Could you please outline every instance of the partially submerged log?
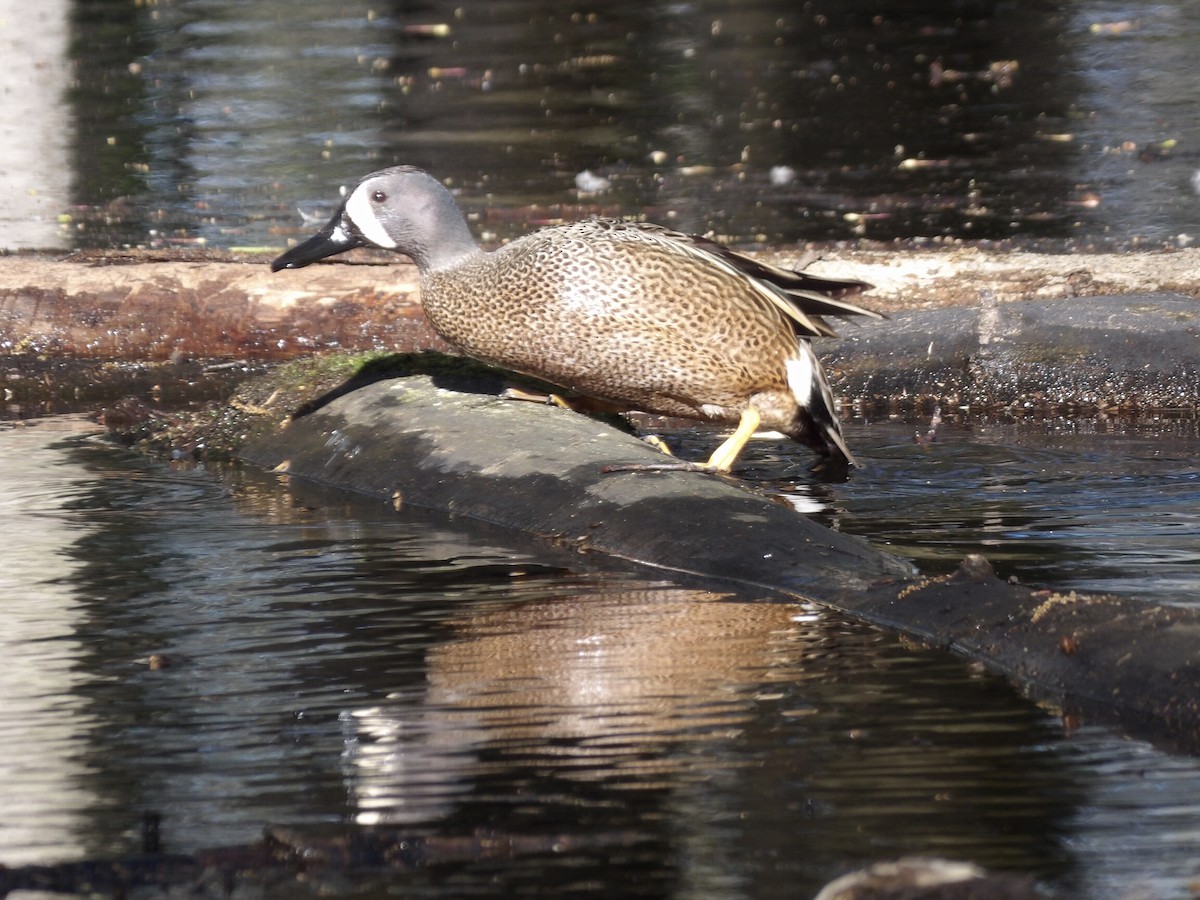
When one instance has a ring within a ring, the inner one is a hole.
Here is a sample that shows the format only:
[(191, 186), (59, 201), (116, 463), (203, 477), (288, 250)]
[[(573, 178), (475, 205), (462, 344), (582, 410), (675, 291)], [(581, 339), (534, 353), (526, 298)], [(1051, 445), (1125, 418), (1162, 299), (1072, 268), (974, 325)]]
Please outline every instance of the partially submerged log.
[(279, 430), (262, 430), (239, 451), (243, 458), (278, 471), (373, 496), (400, 509), (410, 503), (504, 526), (587, 552), (601, 553), (756, 596), (816, 601), (928, 645), (957, 652), (1002, 675), (1027, 694), (1066, 713), (1106, 721), (1189, 750), (1200, 750), (1200, 612), (1111, 596), (1055, 593), (1000, 581), (982, 557), (969, 557), (953, 575), (930, 579), (917, 576), (908, 563), (873, 548), (863, 540), (826, 529), (737, 481), (692, 471), (606, 473), (605, 466), (661, 461), (657, 451), (615, 428), (565, 410), (497, 399), (500, 380), (452, 374), (384, 377), (378, 371), (363, 385), (333, 392)]
[(1200, 752), (1200, 610), (1155, 604), (1129, 597), (1041, 590), (1000, 581), (982, 556), (968, 556), (953, 575), (917, 580), (908, 584), (877, 586), (857, 594), (844, 592), (832, 600), (836, 608), (933, 647), (946, 649), (981, 663), (986, 669), (1003, 675), (1023, 693), (1062, 713), (1067, 722), (1100, 721), (1189, 753)]
[(290, 422), (285, 429), (260, 436), (241, 449), (241, 457), (271, 469), (376, 496), (399, 509), (408, 504), (445, 511), (542, 537), (557, 543), (716, 582), (825, 599), (839, 589), (863, 590), (874, 581), (912, 576), (911, 566), (853, 537), (828, 530), (733, 480), (695, 471), (604, 471), (605, 467), (663, 463), (667, 458), (640, 439), (595, 419), (560, 408), (497, 398), (503, 380), (496, 376), (442, 374), (399, 377), (375, 381), (319, 404)]
[(843, 338), (825, 348), (825, 365), (836, 377), (837, 390), (857, 403), (895, 405), (899, 400), (939, 402), (950, 408), (993, 409), (1047, 415), (1132, 411), (1195, 410), (1200, 403), (1200, 301), (1174, 292), (1001, 303), (987, 290), (979, 302), (971, 306), (901, 311), (886, 321), (842, 328)]
[[(374, 494), (389, 503), (432, 506), (693, 577), (823, 602), (920, 640), (972, 656), (1042, 699), (1145, 729), (1165, 728), (1186, 747), (1200, 744), (1196, 659), (1197, 613), (1112, 598), (1049, 595), (999, 582), (976, 565), (945, 581), (920, 581), (901, 561), (819, 526), (735, 484), (692, 472), (599, 474), (602, 464), (655, 458), (653, 452), (606, 426), (556, 410), (502, 403), (485, 393), (446, 390), (427, 380), (378, 381), (335, 397), (277, 434), (264, 426), (283, 404), (273, 395), (235, 401), (253, 426), (225, 429), (234, 451), (272, 467), (286, 462), (290, 473)], [(849, 251), (813, 270), (863, 279), (878, 286), (869, 298), (892, 318), (848, 329), (841, 344), (823, 346), (835, 390), (867, 404), (930, 402), (1010, 411), (1196, 409), (1200, 350), (1195, 280), (1200, 251), (1067, 257), (906, 248), (903, 252)], [(355, 263), (270, 275), (266, 267), (211, 254), (169, 261), (0, 257), (0, 341), (9, 351), (0, 378), (8, 399), (36, 398), (39, 379), (27, 378), (31, 365), (66, 358), (159, 360), (161, 384), (191, 356), (254, 360), (288, 358), (320, 348), (424, 348), (437, 343), (418, 313), (414, 269), (358, 254)], [(1185, 293), (1098, 298), (1105, 290), (1132, 289)], [(198, 424), (180, 420), (173, 441), (183, 449)], [(151, 413), (135, 406), (109, 414), (132, 421)]]

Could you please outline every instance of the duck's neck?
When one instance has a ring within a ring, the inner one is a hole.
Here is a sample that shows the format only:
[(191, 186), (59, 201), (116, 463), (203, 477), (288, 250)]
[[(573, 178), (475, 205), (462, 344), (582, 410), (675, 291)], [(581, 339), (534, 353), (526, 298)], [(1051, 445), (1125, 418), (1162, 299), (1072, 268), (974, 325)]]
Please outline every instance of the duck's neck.
[(483, 252), (468, 227), (465, 219), (450, 195), (446, 193), (436, 199), (441, 207), (426, 220), (432, 225), (421, 248), (414, 248), (416, 252), (410, 254), (422, 272), (435, 272), (455, 267)]

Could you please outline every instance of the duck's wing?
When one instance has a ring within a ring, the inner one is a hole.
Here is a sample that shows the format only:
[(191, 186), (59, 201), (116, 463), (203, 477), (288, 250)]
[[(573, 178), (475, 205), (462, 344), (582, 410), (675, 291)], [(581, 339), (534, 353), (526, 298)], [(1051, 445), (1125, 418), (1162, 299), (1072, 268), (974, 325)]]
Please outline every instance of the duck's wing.
[(718, 242), (701, 236), (688, 234), (650, 223), (633, 223), (610, 219), (593, 219), (588, 223), (616, 239), (655, 244), (671, 251), (699, 258), (740, 278), (784, 313), (796, 325), (797, 333), (814, 336), (835, 336), (836, 332), (823, 317), (860, 315), (878, 319), (884, 318), (880, 313), (842, 299), (868, 290), (873, 286), (863, 281), (825, 278), (774, 266), (741, 254)]

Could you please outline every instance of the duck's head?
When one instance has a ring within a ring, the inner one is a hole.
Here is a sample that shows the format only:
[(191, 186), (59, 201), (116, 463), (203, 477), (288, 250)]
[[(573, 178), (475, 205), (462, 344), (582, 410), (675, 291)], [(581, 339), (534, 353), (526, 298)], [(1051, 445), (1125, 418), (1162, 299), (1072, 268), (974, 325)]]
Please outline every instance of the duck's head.
[(345, 196), (341, 205), (327, 224), (313, 236), (276, 258), (272, 264), (272, 271), (303, 267), (320, 259), (361, 246), (373, 246), (398, 252), (412, 258), (423, 271), (452, 264), (479, 249), (451, 195), (439, 182), (420, 169), (408, 166), (397, 166), (366, 175)]

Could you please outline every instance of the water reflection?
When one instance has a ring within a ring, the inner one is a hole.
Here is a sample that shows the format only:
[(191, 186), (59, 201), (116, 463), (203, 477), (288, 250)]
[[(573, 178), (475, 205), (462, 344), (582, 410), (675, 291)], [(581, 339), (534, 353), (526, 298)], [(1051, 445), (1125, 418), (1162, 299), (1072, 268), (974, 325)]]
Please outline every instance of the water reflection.
[(72, 201), (69, 192), (73, 167), (68, 164), (68, 150), (72, 111), (64, 99), (70, 76), (68, 49), (68, 0), (47, 0), (32, 7), (9, 0), (0, 3), (0, 57), (6, 61), (0, 68), (0, 175), (0, 196), (5, 198), (0, 208), (0, 249), (53, 248), (64, 242), (58, 217), (66, 211)]
[(100, 801), (90, 787), (91, 768), (85, 761), (86, 731), (98, 721), (82, 694), (93, 677), (75, 665), (85, 648), (78, 633), (86, 614), (71, 584), (81, 568), (68, 551), (87, 532), (65, 509), (91, 482), (72, 462), (67, 449), (50, 447), (41, 432), (0, 432), (0, 519), (4, 524), (4, 538), (0, 543), (0, 588), (4, 625), (0, 632), (0, 654), (6, 663), (0, 667), (0, 793), (4, 795), (5, 815), (0, 825), (0, 860), (8, 866), (82, 856), (84, 837), (80, 818)]
[[(48, 76), (28, 119), (53, 138), (32, 163), (8, 171), (15, 187), (40, 186), (38, 171), (71, 173), (71, 220), (60, 235), (29, 231), (28, 216), (54, 224), (42, 208), (5, 219), (0, 246), (53, 239), (87, 247), (121, 243), (277, 247), (303, 229), (295, 208), (326, 204), (333, 188), (379, 166), (400, 161), (431, 168), (452, 183), (488, 240), (514, 235), (546, 219), (594, 213), (641, 214), (741, 242), (937, 236), (1176, 241), (1200, 225), (1191, 179), (1195, 165), (1195, 75), (1189, 63), (1200, 14), (1183, 0), (1143, 7), (1114, 0), (1090, 3), (894, 3), (701, 0), (683, 5), (616, 2), (588, 12), (513, 0), (482, 5), (279, 2), (77, 0), (5, 19), (16, 49), (32, 51), (31, 36), (67, 46), (61, 23), (69, 9), (70, 49), (23, 54), (9, 71), (76, 72), (68, 93)], [(0, 132), (0, 156), (15, 160), (31, 131), (18, 117)], [(573, 177), (586, 168), (608, 176), (613, 189), (600, 197), (579, 196)], [(795, 173), (795, 180), (770, 178), (778, 165)], [(53, 143), (69, 135), (70, 161)], [(57, 186), (47, 194), (65, 212)]]
[[(662, 589), (589, 591), (451, 616), (447, 640), (428, 652), (426, 684), (389, 694), (385, 703), (353, 710), (346, 718), (354, 736), (346, 754), (360, 824), (487, 821), (503, 833), (551, 822), (581, 843), (580, 815), (603, 835), (639, 834), (644, 842), (666, 842), (683, 862), (673, 876), (687, 885), (683, 895), (722, 897), (794, 896), (795, 882), (815, 886), (829, 868), (823, 861), (862, 858), (864, 830), (877, 854), (903, 853), (918, 845), (1003, 866), (1056, 871), (1067, 863), (1048, 839), (1072, 807), (1071, 791), (1054, 786), (1053, 766), (1023, 749), (1040, 725), (1027, 709), (989, 702), (1003, 693), (998, 685), (942, 682), (949, 669), (928, 668), (873, 632), (803, 608), (722, 599), (702, 592)], [(645, 873), (653, 884), (663, 878), (661, 860)], [(531, 875), (506, 872), (510, 889)]]
[[(1192, 810), (1200, 800), (1193, 774), (1196, 770), (1191, 760), (1160, 760), (1152, 766), (1153, 776), (1145, 765), (1155, 754), (1134, 741), (1116, 747), (1098, 731), (1086, 730), (1075, 736), (1061, 758), (1077, 776), (1088, 801), (1076, 811), (1069, 828), (1077, 834), (1072, 840), (1089, 862), (1076, 867), (1068, 882), (1077, 897), (1168, 898), (1195, 894), (1200, 865), (1196, 859), (1162, 859), (1150, 864), (1138, 863), (1163, 840), (1178, 846), (1195, 845), (1198, 838), (1197, 818)], [(1130, 888), (1130, 874), (1137, 871), (1137, 888)]]
[[(352, 712), (359, 739), (353, 753), (361, 822), (417, 821), (433, 812), (419, 803), (428, 790), (465, 782), (484, 746), (529, 758), (546, 754), (567, 778), (637, 780), (639, 789), (666, 786), (693, 766), (690, 758), (670, 752), (689, 742), (705, 743), (738, 735), (753, 713), (752, 690), (772, 664), (795, 664), (803, 653), (804, 630), (793, 607), (724, 603), (704, 592), (664, 588), (630, 591), (598, 589), (464, 615), (448, 620), (449, 639), (429, 652), (427, 683), (416, 695), (390, 694), (386, 705)], [(820, 634), (815, 629), (806, 638), (819, 646)]]
[[(336, 823), (389, 824), (455, 853), (427, 852), (423, 868), (388, 876), (412, 896), (476, 895), (558, 890), (587, 881), (612, 896), (801, 897), (837, 873), (881, 857), (928, 852), (1036, 874), (1098, 898), (1121, 897), (1153, 875), (1166, 896), (1195, 876), (1189, 822), (1200, 805), (1200, 767), (1095, 729), (1075, 736), (993, 679), (972, 675), (957, 659), (913, 649), (820, 609), (686, 589), (497, 532), (237, 471), (173, 470), (39, 426), (0, 432), (0, 496), (13, 536), (4, 546), (6, 644), (12, 677), (0, 716), (0, 787), (22, 813), (0, 821), (0, 863), (134, 852), (143, 810), (162, 811), (166, 849), (183, 851), (253, 841), (270, 821), (308, 830)], [(481, 832), (520, 850), (486, 858), (462, 850)], [(1146, 844), (1126, 854), (1131, 819)], [(1135, 771), (1144, 790), (1128, 790)]]

